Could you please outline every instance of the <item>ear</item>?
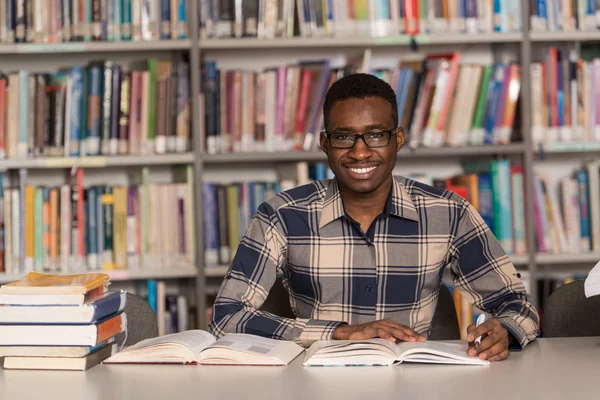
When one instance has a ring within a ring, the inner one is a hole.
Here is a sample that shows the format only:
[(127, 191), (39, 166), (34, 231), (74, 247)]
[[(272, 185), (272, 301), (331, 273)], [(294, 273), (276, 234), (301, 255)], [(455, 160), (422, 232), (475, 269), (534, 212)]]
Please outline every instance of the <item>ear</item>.
[(396, 136), (396, 151), (399, 152), (403, 146), (405, 142), (404, 139), (404, 132), (403, 128), (399, 128), (397, 133)]
[(322, 150), (326, 155), (328, 154), (327, 143), (327, 138), (324, 132), (322, 131), (320, 134), (319, 141), (320, 139), (320, 145)]

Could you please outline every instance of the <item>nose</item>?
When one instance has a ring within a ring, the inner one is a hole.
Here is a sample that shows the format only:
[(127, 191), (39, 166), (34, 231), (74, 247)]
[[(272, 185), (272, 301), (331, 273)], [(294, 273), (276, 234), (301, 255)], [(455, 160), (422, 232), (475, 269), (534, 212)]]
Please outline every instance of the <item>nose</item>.
[(371, 148), (367, 146), (366, 141), (365, 143), (364, 137), (359, 137), (356, 141), (353, 147), (348, 151), (348, 157), (359, 161), (367, 159), (372, 156), (373, 152)]

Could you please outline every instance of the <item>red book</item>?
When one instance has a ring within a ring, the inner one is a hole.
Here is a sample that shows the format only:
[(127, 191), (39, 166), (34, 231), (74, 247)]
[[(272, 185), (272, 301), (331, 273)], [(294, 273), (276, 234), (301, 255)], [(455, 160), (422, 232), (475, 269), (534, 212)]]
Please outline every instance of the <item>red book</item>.
[(304, 133), (304, 128), (310, 93), (310, 90), (312, 82), (312, 70), (303, 69), (301, 74), (300, 93), (297, 112), (296, 114), (295, 135), (295, 146), (294, 150), (302, 150), (305, 132)]
[(405, 16), (404, 14), (405, 22), (405, 33), (408, 35), (416, 34), (420, 32), (419, 25), (419, 0), (404, 0)]

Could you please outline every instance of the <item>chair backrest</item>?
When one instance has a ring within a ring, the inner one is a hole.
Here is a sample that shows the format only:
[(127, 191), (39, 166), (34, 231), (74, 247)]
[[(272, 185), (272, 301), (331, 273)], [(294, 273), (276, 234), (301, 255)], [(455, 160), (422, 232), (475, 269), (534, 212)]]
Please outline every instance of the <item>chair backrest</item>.
[[(441, 285), (437, 306), (433, 318), (431, 331), (428, 337), (432, 340), (456, 340), (460, 339), (460, 334), (454, 301), (450, 292), (445, 285)], [(289, 294), (279, 279), (277, 279), (270, 292), (261, 309), (262, 311), (266, 311), (285, 318), (296, 318), (291, 309), (289, 302)]]
[[(124, 311), (127, 317), (127, 331), (126, 340), (124, 346), (131, 346), (145, 339), (158, 336), (158, 328), (157, 317), (155, 313), (146, 301), (137, 295), (127, 292), (127, 302)], [(125, 333), (120, 333), (116, 338), (116, 343), (120, 345), (125, 337)]]
[(561, 286), (554, 291), (547, 299), (544, 305), (542, 319), (542, 337), (567, 337), (590, 336), (600, 336), (600, 296), (586, 298), (584, 290), (584, 281), (578, 280)]

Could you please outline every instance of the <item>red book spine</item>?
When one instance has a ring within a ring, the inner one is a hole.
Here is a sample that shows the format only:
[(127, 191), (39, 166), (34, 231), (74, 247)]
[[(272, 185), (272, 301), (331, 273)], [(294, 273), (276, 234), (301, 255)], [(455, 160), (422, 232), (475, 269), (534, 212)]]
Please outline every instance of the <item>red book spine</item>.
[(303, 146), (303, 139), (306, 132), (303, 131), (305, 123), (306, 115), (313, 75), (311, 70), (303, 70), (301, 77), (300, 95), (298, 104), (298, 108), (296, 116), (295, 135), (295, 150), (301, 150)]
[(405, 13), (404, 17), (405, 19), (405, 30), (406, 34), (410, 35), (419, 33), (419, 0), (404, 0), (405, 8)]
[(551, 127), (557, 127), (559, 126), (557, 92), (558, 94), (558, 53), (556, 48), (551, 48), (549, 51), (549, 68), (548, 73), (549, 77), (551, 98), (550, 97), (551, 105)]

